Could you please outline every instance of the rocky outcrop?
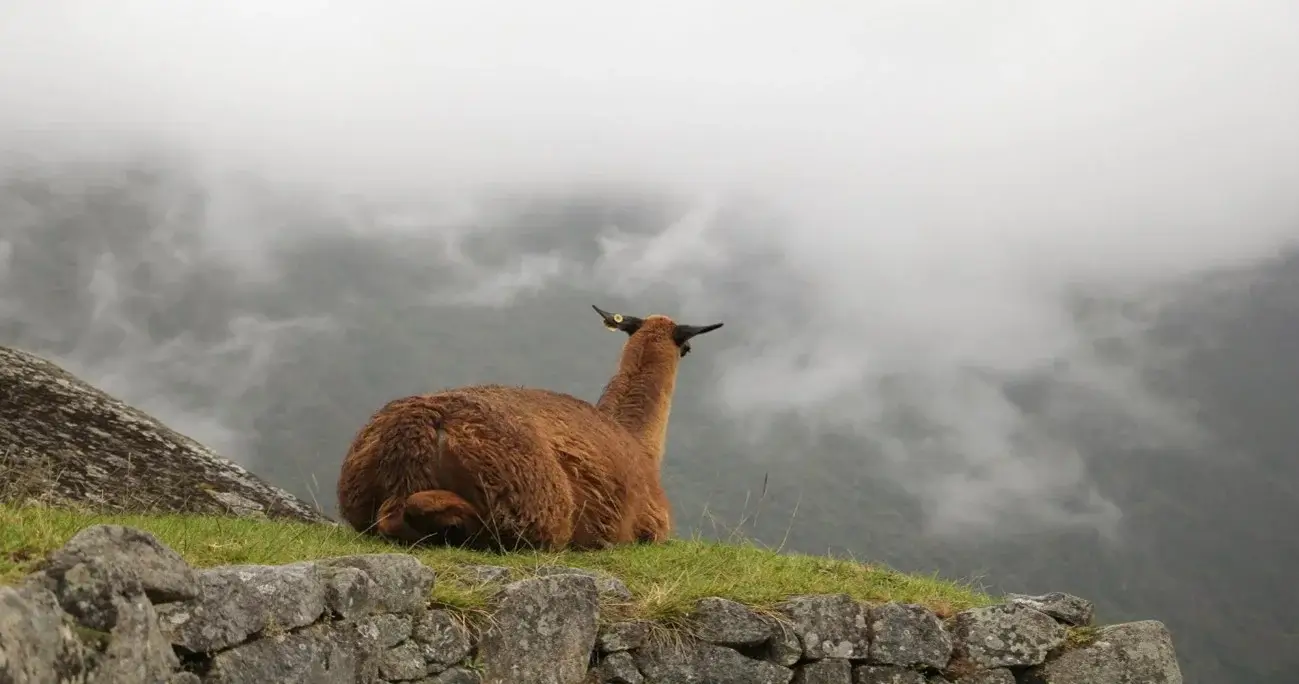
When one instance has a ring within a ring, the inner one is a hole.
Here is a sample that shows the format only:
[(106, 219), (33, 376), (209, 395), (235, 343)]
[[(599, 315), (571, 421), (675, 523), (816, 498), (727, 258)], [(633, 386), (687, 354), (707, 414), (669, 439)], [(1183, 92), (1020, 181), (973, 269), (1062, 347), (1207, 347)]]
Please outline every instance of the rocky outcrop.
[(371, 554), (271, 566), (243, 565), (196, 570), (147, 533), (108, 524), (83, 529), (20, 585), (0, 588), (0, 681), (24, 684), (65, 682), (185, 684), (407, 682), (422, 684), (678, 684), (1180, 684), (1182, 677), (1167, 629), (1155, 620), (1092, 628), (1090, 602), (1069, 595), (1013, 596), (1002, 604), (971, 609), (944, 620), (922, 606), (896, 603), (866, 604), (845, 595), (798, 596), (764, 612), (718, 596), (698, 600), (680, 630), (602, 615), (601, 605), (616, 605), (630, 594), (615, 577), (549, 565), (539, 576), (513, 581), (485, 566), (466, 573), (498, 586), (484, 619), (470, 625), (458, 614), (427, 603), (437, 577), (407, 553)]
[(32, 503), (120, 512), (166, 511), (288, 518), (316, 522), (329, 521), (323, 514), (290, 494), (271, 485), (155, 419), (71, 375), (52, 362), (25, 352), (0, 346), (0, 502)]

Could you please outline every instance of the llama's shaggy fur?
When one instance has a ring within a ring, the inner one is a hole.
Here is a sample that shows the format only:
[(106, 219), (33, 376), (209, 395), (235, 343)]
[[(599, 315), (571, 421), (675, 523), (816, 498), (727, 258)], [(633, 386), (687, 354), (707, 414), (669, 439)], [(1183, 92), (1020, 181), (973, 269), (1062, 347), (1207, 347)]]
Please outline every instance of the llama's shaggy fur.
[(471, 386), (393, 400), (376, 412), (356, 435), (343, 463), (338, 486), (340, 512), (353, 529), (411, 543), (443, 543), (498, 550), (526, 547), (546, 550), (603, 548), (615, 544), (664, 540), (671, 532), (671, 509), (659, 479), (676, 372), (681, 358), (690, 351), (689, 338), (722, 326), (685, 326), (657, 314), (643, 319), (607, 313), (597, 308), (607, 328), (628, 333), (617, 371), (595, 405), (567, 394), (541, 389), (489, 385)]

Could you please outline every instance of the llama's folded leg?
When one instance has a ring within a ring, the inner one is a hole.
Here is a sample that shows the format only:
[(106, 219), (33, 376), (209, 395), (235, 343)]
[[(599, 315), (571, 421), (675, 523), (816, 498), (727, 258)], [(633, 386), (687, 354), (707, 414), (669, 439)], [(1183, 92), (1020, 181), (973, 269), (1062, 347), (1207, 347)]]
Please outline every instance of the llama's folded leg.
[(421, 540), (439, 544), (466, 545), (476, 540), (484, 528), (483, 520), (474, 506), (456, 493), (446, 490), (427, 490), (411, 494), (404, 502), (404, 524), (420, 536)]
[(639, 521), (635, 531), (635, 538), (637, 543), (660, 543), (671, 538), (671, 523), (668, 517), (656, 512)]
[(391, 539), (413, 543), (418, 537), (417, 533), (406, 524), (404, 516), (405, 506), (405, 497), (393, 497), (386, 500), (381, 506), (376, 517), (374, 528), (381, 536)]

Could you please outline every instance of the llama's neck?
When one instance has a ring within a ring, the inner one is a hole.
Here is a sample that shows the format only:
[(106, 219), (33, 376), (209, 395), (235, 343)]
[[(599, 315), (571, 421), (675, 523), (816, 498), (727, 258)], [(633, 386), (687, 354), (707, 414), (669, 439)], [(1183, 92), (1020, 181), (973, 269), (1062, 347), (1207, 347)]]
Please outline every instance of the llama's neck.
[(663, 455), (679, 357), (649, 350), (637, 340), (628, 343), (624, 348), (617, 371), (606, 386), (596, 405), (599, 410), (612, 418), (645, 444), (657, 459)]

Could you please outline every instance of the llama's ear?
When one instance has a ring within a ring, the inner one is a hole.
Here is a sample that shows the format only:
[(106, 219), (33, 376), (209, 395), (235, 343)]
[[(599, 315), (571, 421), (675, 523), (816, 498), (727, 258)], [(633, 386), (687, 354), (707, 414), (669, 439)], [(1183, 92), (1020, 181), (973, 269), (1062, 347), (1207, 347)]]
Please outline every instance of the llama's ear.
[(607, 312), (592, 304), (592, 308), (601, 315), (605, 327), (611, 331), (617, 331), (621, 330), (629, 335), (633, 334), (640, 328), (643, 323), (642, 319), (636, 317)]
[(685, 343), (694, 337), (714, 330), (723, 327), (723, 323), (719, 322), (714, 324), (703, 326), (698, 326), (679, 324), (675, 325), (673, 332), (673, 340), (679, 346), (685, 345)]

